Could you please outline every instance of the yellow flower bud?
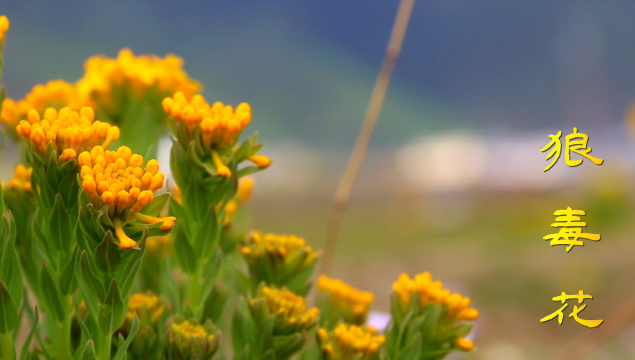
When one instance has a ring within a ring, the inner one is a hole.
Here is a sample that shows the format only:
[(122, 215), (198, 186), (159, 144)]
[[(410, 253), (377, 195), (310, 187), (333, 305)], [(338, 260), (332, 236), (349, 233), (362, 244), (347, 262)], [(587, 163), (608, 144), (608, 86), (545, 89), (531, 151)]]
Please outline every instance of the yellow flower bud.
[[(59, 112), (53, 108), (46, 108), (42, 120), (37, 110), (33, 108), (27, 112), (28, 121), (21, 121), (16, 128), (17, 135), (29, 139), (40, 153), (44, 154), (49, 143), (58, 154), (59, 162), (75, 159), (77, 154), (88, 148), (100, 148), (104, 152), (100, 145), (107, 146), (115, 137), (107, 137), (108, 133), (115, 134), (118, 138), (119, 131), (117, 127), (97, 121), (93, 121), (93, 109), (83, 107), (81, 116), (69, 108), (62, 108)], [(81, 160), (80, 166), (90, 165), (85, 155)], [(91, 152), (90, 158), (95, 159)]]
[(5, 33), (9, 30), (10, 24), (9, 20), (8, 19), (5, 15), (1, 15), (3, 16), (0, 16), (0, 40), (1, 42), (4, 38)]
[(472, 350), (474, 346), (473, 342), (467, 339), (463, 338), (460, 338), (455, 341), (457, 347), (464, 351), (468, 351)]
[(254, 155), (248, 158), (248, 160), (252, 162), (259, 167), (264, 168), (268, 167), (271, 163), (271, 161), (267, 156), (263, 155)]

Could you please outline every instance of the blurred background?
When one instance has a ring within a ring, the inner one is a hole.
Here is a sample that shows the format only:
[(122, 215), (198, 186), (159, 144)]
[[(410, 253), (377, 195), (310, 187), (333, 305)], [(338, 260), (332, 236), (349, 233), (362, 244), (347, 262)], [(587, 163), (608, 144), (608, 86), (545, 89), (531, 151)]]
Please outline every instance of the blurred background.
[[(547, 359), (571, 341), (593, 331), (566, 317), (563, 324), (538, 322), (561, 306), (550, 299), (562, 292), (592, 294), (582, 319), (606, 319), (616, 308), (635, 296), (635, 223), (631, 221), (635, 213), (635, 136), (629, 132), (627, 112), (635, 97), (635, 1), (466, 1), (417, 1), (373, 141), (342, 222), (332, 275), (377, 295), (373, 310), (387, 312), (390, 287), (402, 271), (413, 275), (427, 270), (453, 290), (471, 297), (480, 314), (474, 334), (477, 351), (456, 358), (498, 360)], [(82, 74), (85, 59), (99, 53), (114, 57), (122, 47), (129, 47), (137, 54), (180, 55), (190, 76), (203, 82), (206, 99), (234, 104), (246, 101), (252, 105), (254, 117), (248, 133), (258, 130), (266, 145), (263, 152), (274, 160), (270, 169), (258, 174), (251, 208), (254, 227), (264, 231), (298, 234), (321, 249), (332, 199), (356, 138), (383, 57), (399, 1), (136, 1), (2, 1), (0, 11), (12, 20), (4, 57), (3, 79), (9, 98), (21, 98), (36, 84), (60, 78), (74, 83)], [(540, 149), (549, 142), (549, 134), (570, 134), (574, 127), (589, 136), (593, 155), (606, 161), (599, 167), (587, 160), (579, 167), (569, 168), (562, 159), (548, 172), (541, 171), (549, 164)], [(564, 247), (551, 247), (541, 237), (553, 233), (554, 211), (569, 207), (586, 211), (587, 232), (603, 235), (602, 239), (566, 253)], [(630, 327), (587, 354), (588, 359), (635, 359), (635, 327)], [(9, 145), (0, 165), (2, 181), (11, 177), (16, 154)]]

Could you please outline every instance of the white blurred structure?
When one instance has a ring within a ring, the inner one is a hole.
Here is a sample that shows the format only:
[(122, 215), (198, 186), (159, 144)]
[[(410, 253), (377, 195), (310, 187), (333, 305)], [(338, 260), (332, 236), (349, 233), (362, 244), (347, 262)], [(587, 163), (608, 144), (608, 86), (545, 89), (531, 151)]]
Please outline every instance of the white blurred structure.
[[(480, 135), (462, 132), (420, 138), (396, 151), (369, 150), (354, 189), (354, 194), (386, 194), (393, 196), (399, 192), (411, 195), (429, 193), (458, 193), (477, 190), (498, 192), (503, 191), (545, 191), (577, 185), (588, 173), (596, 174), (600, 167), (585, 159), (581, 166), (571, 168), (566, 165), (564, 147), (557, 163), (547, 172), (542, 172), (554, 159), (545, 160), (548, 152), (539, 151), (550, 142), (548, 135), (556, 133), (553, 129), (534, 132)], [(262, 152), (272, 159), (272, 167), (255, 175), (259, 196), (332, 196), (343, 173), (350, 155), (347, 151), (322, 150), (297, 141), (268, 142)], [(578, 130), (590, 136), (588, 146), (593, 149), (592, 155), (605, 160), (604, 166), (612, 167), (632, 176), (635, 162), (635, 144), (619, 129), (608, 129), (601, 133), (587, 133), (583, 127)], [(162, 171), (169, 177), (169, 157), (171, 142), (166, 136), (160, 143), (158, 157)], [(562, 128), (561, 140), (564, 146), (566, 137), (573, 129)], [(582, 158), (578, 154), (573, 154), (574, 159)]]
[(405, 147), (397, 153), (396, 161), (398, 175), (409, 184), (426, 191), (450, 191), (463, 190), (475, 184), (483, 175), (486, 158), (486, 147), (482, 140), (475, 136), (468, 134), (450, 134), (444, 136), (425, 138)]

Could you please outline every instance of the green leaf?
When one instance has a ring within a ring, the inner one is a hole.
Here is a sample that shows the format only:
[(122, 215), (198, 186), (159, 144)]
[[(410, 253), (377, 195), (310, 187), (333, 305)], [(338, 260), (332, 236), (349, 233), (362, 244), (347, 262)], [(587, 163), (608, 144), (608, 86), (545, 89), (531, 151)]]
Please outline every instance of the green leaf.
[(275, 351), (277, 358), (284, 359), (289, 357), (300, 350), (304, 346), (305, 340), (305, 333), (294, 333), (294, 334), (279, 336), (274, 336), (272, 341)]
[(64, 306), (61, 295), (49, 271), (46, 263), (43, 263), (40, 275), (40, 292), (42, 296), (42, 301), (49, 315), (52, 315), (56, 320), (60, 322), (64, 321), (66, 306)]
[(19, 261), (15, 249), (16, 232), (15, 223), (10, 211), (7, 211), (2, 217), (2, 230), (0, 234), (0, 279), (4, 279), (6, 288), (15, 304), (20, 304), (23, 290), (22, 277), (22, 273), (19, 265)]
[(247, 316), (248, 312), (244, 303), (244, 300), (241, 300), (241, 307), (235, 310), (232, 321), (232, 340), (235, 353), (239, 353), (242, 349), (248, 348), (255, 343), (255, 335), (256, 337), (253, 321)]
[(268, 317), (260, 326), (258, 330), (259, 334), (258, 344), (258, 348), (261, 352), (265, 352), (267, 350), (271, 349), (273, 346), (272, 340), (274, 323), (275, 321), (275, 317)]
[(205, 302), (209, 295), (212, 290), (215, 281), (220, 271), (221, 263), (223, 258), (221, 248), (217, 248), (215, 252), (214, 252), (208, 257), (206, 262), (203, 266), (204, 281), (201, 287), (200, 299), (201, 302)]
[(259, 172), (265, 169), (266, 168), (261, 168), (257, 166), (246, 166), (246, 167), (239, 169), (237, 177), (239, 178)]
[(127, 298), (129, 295), (136, 276), (142, 263), (142, 259), (146, 249), (145, 245), (145, 241), (148, 236), (148, 232), (147, 227), (144, 231), (142, 236), (138, 243), (143, 248), (140, 250), (127, 250), (130, 251), (134, 251), (134, 256), (132, 260), (125, 269), (123, 279), (121, 279), (121, 292), (123, 297)]
[(53, 206), (53, 210), (49, 219), (49, 228), (50, 232), (48, 238), (55, 246), (58, 251), (64, 252), (74, 243), (73, 234), (73, 229), (70, 215), (65, 208), (63, 202), (62, 194), (58, 192)]
[(99, 313), (98, 303), (105, 298), (105, 290), (101, 282), (96, 277), (91, 270), (86, 250), (83, 250), (80, 257), (77, 261), (75, 267), (75, 273), (89, 313), (94, 316)]
[(194, 249), (198, 249), (204, 258), (208, 257), (213, 249), (215, 249), (220, 237), (220, 228), (218, 224), (218, 220), (216, 213), (215, 205), (211, 204), (207, 210), (205, 218), (194, 239), (193, 246)]
[(139, 330), (139, 320), (135, 312), (131, 327), (131, 328), (125, 341), (119, 348), (113, 360), (125, 360), (127, 354), (127, 350), (130, 345), (137, 334)]
[(85, 344), (88, 340), (93, 338), (89, 329), (85, 323), (81, 318), (81, 316), (77, 316), (76, 319), (79, 325), (80, 325), (81, 335), (81, 341)]
[(171, 196), (171, 193), (164, 193), (154, 198), (152, 202), (141, 210), (141, 213), (154, 217), (159, 217), (162, 212), (167, 204)]
[(62, 295), (69, 295), (73, 293), (76, 289), (78, 285), (74, 274), (75, 261), (76, 263), (77, 247), (74, 252), (71, 260), (63, 269), (59, 279), (60, 289)]
[(81, 360), (97, 360), (97, 358), (95, 350), (94, 343), (92, 339), (90, 339), (86, 344), (86, 345), (83, 352), (82, 353), (79, 358)]
[(95, 250), (95, 261), (98, 268), (100, 270), (106, 274), (111, 275), (115, 273), (119, 267), (121, 263), (121, 255), (118, 248), (113, 241), (112, 231), (108, 231), (104, 237), (102, 241)]
[(205, 199), (206, 190), (201, 181), (199, 171), (191, 171), (188, 183), (181, 189), (182, 191), (183, 202), (185, 209), (189, 215), (186, 220), (191, 222), (193, 220), (197, 223), (199, 223), (199, 219), (207, 213), (207, 209), (210, 204)]
[(5, 333), (13, 330), (18, 322), (18, 311), (16, 306), (14, 302), (1, 279), (0, 280), (0, 333)]
[(183, 271), (189, 274), (193, 274), (196, 270), (196, 264), (197, 260), (195, 252), (192, 246), (189, 242), (184, 231), (184, 226), (182, 222), (177, 222), (177, 223), (173, 232), (173, 247), (178, 263)]
[(103, 303), (101, 304), (100, 309), (98, 323), (102, 333), (112, 335), (115, 331), (123, 322), (125, 315), (125, 305), (121, 296), (120, 291), (115, 279), (112, 279), (110, 285), (108, 293)]
[(39, 319), (39, 313), (37, 307), (35, 307), (35, 318), (33, 322), (32, 328), (24, 343), (22, 347), (21, 352), (20, 360), (28, 360), (29, 355), (30, 351), (30, 345), (38, 323)]

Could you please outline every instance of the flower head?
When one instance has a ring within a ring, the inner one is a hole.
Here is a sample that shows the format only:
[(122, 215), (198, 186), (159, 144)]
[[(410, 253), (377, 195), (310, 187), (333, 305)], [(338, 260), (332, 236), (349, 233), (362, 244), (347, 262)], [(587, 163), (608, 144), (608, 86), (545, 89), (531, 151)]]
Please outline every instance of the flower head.
[(171, 54), (162, 58), (152, 55), (142, 55), (136, 56), (130, 49), (124, 48), (119, 52), (118, 57), (114, 59), (101, 55), (91, 57), (85, 63), (85, 76), (77, 82), (77, 92), (88, 102), (99, 101), (112, 105), (113, 100), (110, 93), (112, 86), (129, 86), (135, 95), (140, 95), (152, 89), (156, 89), (160, 94), (170, 94), (180, 91), (190, 96), (200, 91), (201, 87), (200, 83), (191, 79), (183, 69), (183, 59)]
[(376, 330), (370, 327), (353, 325), (341, 323), (331, 332), (324, 328), (320, 328), (317, 333), (318, 340), (323, 354), (326, 359), (333, 360), (341, 360), (353, 358), (366, 360), (376, 358), (380, 349), (384, 345), (386, 338), (382, 335), (378, 335)]
[(39, 84), (34, 86), (29, 94), (17, 102), (8, 98), (4, 100), (0, 118), (4, 123), (14, 126), (18, 124), (19, 120), (26, 120), (29, 109), (34, 109), (40, 113), (44, 112), (47, 108), (51, 107), (57, 109), (68, 107), (75, 109), (81, 108), (82, 104), (78, 103), (75, 94), (75, 87), (71, 84), (62, 80), (52, 80), (43, 85)]
[[(241, 103), (234, 110), (232, 106), (217, 102), (210, 106), (202, 95), (195, 95), (189, 102), (183, 92), (177, 92), (174, 96), (165, 98), (162, 103), (165, 112), (175, 120), (175, 126), (181, 129), (184, 137), (183, 141), (187, 143), (195, 139), (201, 145), (202, 151), (211, 156), (218, 175), (226, 177), (231, 176), (231, 172), (222, 156), (232, 149), (237, 142), (243, 130), (250, 122), (252, 117), (250, 104)], [(254, 155), (258, 160), (260, 167), (266, 167), (270, 164), (270, 160), (262, 155)]]
[(5, 15), (1, 15), (3, 16), (0, 16), (0, 42), (4, 40), (4, 36), (9, 29), (10, 25), (10, 23), (8, 19)]
[(404, 304), (409, 303), (414, 293), (418, 293), (420, 305), (424, 306), (431, 303), (437, 304), (443, 306), (447, 309), (446, 313), (446, 317), (451, 318), (457, 321), (464, 320), (474, 320), (478, 318), (479, 314), (478, 310), (470, 308), (471, 300), (457, 293), (452, 293), (448, 290), (443, 288), (443, 284), (439, 281), (432, 281), (430, 273), (426, 272), (415, 276), (413, 280), (406, 274), (402, 274), (397, 281), (393, 284), (393, 288), (399, 299)]
[(116, 234), (120, 241), (120, 246), (124, 248), (132, 248), (137, 244), (125, 235), (122, 228), (121, 220), (128, 218), (129, 211), (133, 213), (137, 221), (147, 224), (162, 223), (161, 230), (170, 230), (174, 225), (175, 217), (154, 218), (140, 213), (143, 208), (151, 203), (154, 198), (154, 192), (163, 187), (165, 176), (159, 170), (159, 163), (155, 160), (151, 160), (143, 167), (144, 160), (142, 156), (132, 153), (128, 147), (123, 146), (114, 151), (109, 151), (100, 146), (95, 146), (89, 151), (85, 151), (79, 155), (78, 161), (81, 168), (80, 175), (83, 188), (97, 208), (108, 206), (108, 213), (113, 219)]
[(120, 134), (119, 128), (94, 119), (94, 110), (89, 107), (84, 107), (79, 112), (73, 111), (68, 108), (62, 108), (59, 112), (52, 107), (45, 110), (42, 119), (36, 109), (28, 110), (27, 119), (20, 121), (16, 128), (17, 134), (32, 143), (39, 153), (45, 155), (49, 143), (59, 156), (59, 161), (64, 162), (75, 158), (79, 152), (97, 146), (107, 148), (111, 142), (117, 140)]
[[(210, 359), (217, 350), (220, 339), (220, 334), (209, 321), (201, 326), (196, 320), (192, 319), (187, 320), (179, 316), (169, 319), (166, 325), (166, 340), (168, 359)], [(178, 357), (172, 357), (174, 353), (178, 353)]]
[[(10, 180), (8, 185), (9, 189), (16, 191), (24, 191), (28, 193), (32, 193), (31, 178), (32, 168), (27, 168), (21, 164), (16, 166), (13, 179)], [(4, 190), (4, 182), (3, 185), (2, 183)]]
[(274, 330), (274, 334), (286, 333), (305, 330), (311, 328), (317, 323), (319, 312), (317, 308), (308, 309), (304, 298), (287, 290), (283, 290), (272, 287), (264, 286), (260, 291), (260, 297), (264, 299), (266, 313), (275, 316)]
[(318, 278), (317, 286), (318, 290), (318, 305), (322, 311), (324, 318), (334, 322), (330, 325), (334, 325), (339, 320), (359, 325), (364, 323), (368, 314), (369, 308), (373, 301), (374, 297), (372, 293), (358, 290), (340, 280), (330, 278), (323, 275)]
[(188, 134), (192, 134), (197, 127), (201, 132), (201, 139), (205, 147), (221, 150), (234, 145), (241, 132), (250, 122), (252, 117), (251, 112), (251, 107), (246, 103), (242, 103), (237, 106), (235, 110), (232, 106), (217, 102), (210, 106), (201, 95), (196, 95), (192, 97), (191, 101), (187, 101), (185, 94), (181, 92), (177, 92), (173, 97), (168, 97), (163, 100), (163, 106), (164, 110), (187, 129)]
[(268, 285), (279, 286), (287, 286), (291, 290), (300, 294), (305, 294), (310, 285), (308, 281), (318, 256), (316, 252), (309, 246), (307, 246), (305, 239), (292, 235), (265, 234), (255, 231), (250, 234), (248, 243), (240, 249), (248, 264), (251, 276), (258, 282), (263, 282)]
[(153, 323), (156, 323), (161, 317), (164, 311), (164, 307), (158, 296), (150, 293), (135, 293), (130, 296), (126, 316), (130, 320), (134, 319), (135, 312), (139, 318), (148, 320)]

